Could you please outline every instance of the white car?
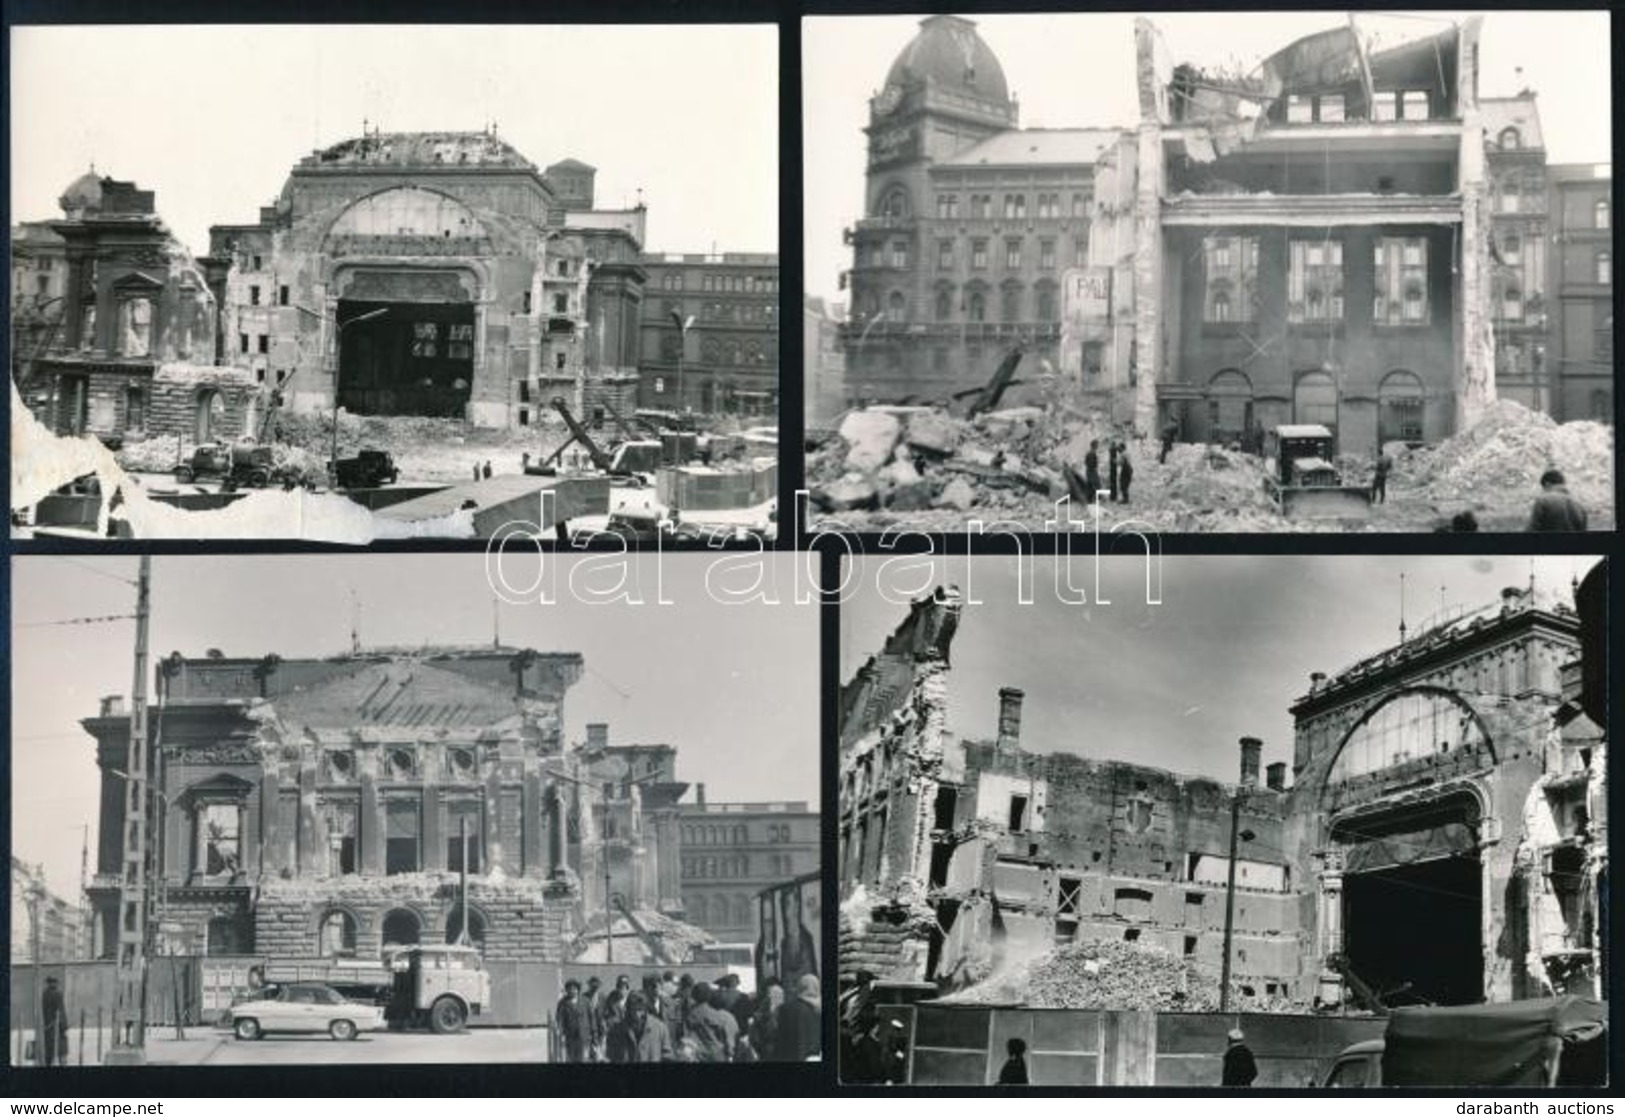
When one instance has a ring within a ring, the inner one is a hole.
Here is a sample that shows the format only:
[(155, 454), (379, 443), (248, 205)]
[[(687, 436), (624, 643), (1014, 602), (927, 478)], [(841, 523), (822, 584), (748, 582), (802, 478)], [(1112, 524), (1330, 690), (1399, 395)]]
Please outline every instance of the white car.
[(226, 1020), (238, 1040), (255, 1040), (268, 1033), (326, 1033), (336, 1040), (354, 1040), (359, 1032), (381, 1030), (384, 1026), (383, 1010), (377, 1006), (348, 1000), (327, 985), (308, 983), (281, 985), (267, 998), (234, 1004)]

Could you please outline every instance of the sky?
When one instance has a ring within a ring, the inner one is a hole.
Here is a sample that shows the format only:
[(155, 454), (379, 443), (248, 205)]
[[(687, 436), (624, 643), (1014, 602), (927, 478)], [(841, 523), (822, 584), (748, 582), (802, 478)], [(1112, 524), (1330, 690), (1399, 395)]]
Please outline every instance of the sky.
[[(862, 214), (868, 99), (880, 89), (894, 59), (913, 38), (921, 17), (911, 16), (812, 18), (803, 21), (804, 189), (807, 294), (844, 301), (837, 275), (852, 263), (840, 233)], [(1609, 162), (1611, 158), (1610, 18), (1608, 12), (1494, 11), (1484, 16), (1480, 96), (1509, 96), (1528, 86), (1536, 91), (1550, 162)], [(1132, 14), (976, 15), (979, 32), (1000, 61), (1010, 89), (1019, 102), (1022, 127), (1130, 127), (1138, 120)], [(1173, 58), (1215, 64), (1243, 61), (1247, 70), (1296, 38), (1342, 23), (1342, 12), (1144, 13), (1160, 28)], [(1391, 13), (1358, 17), (1367, 33), (1401, 36), (1430, 24)], [(1428, 12), (1428, 20), (1461, 18), (1464, 12)]]
[(158, 213), (194, 254), (207, 253), (209, 225), (255, 222), (260, 206), (273, 202), (299, 157), (361, 133), (364, 120), (387, 131), (482, 130), (489, 124), (539, 168), (571, 156), (597, 167), (597, 204), (605, 209), (634, 206), (640, 188), (648, 211), (648, 250), (668, 252), (778, 251), (778, 47), (776, 26), (282, 26), (277, 25), (12, 27), (9, 54), (12, 104), (28, 106), (11, 114), (12, 220), (58, 219), (57, 197), (89, 167), (156, 192)]
[[(1115, 759), (1234, 782), (1239, 772), (1238, 738), (1255, 735), (1264, 741), (1263, 764), (1293, 759), (1291, 702), (1307, 693), (1311, 671), (1333, 674), (1398, 642), (1401, 571), (1405, 574), (1406, 621), (1413, 635), (1445, 611), (1496, 603), (1503, 587), (1529, 585), (1532, 560), (1526, 556), (1172, 556), (1163, 559), (1161, 604), (1146, 605), (1144, 560), (1108, 555), (1101, 560), (1100, 587), (1108, 605), (1094, 593), (1095, 562), (1092, 549), (1075, 548), (1071, 583), (1083, 587), (1091, 605), (1056, 603), (1054, 560), (1029, 560), (1029, 605), (1021, 605), (1014, 557), (936, 558), (936, 581), (960, 586), (968, 598), (950, 652), (948, 731), (965, 739), (995, 738), (1000, 687), (1023, 688), (1023, 746), (1035, 752), (1063, 751), (1100, 759)], [(908, 614), (907, 601), (922, 570), (878, 572), (883, 560), (861, 557), (841, 619), (841, 679), (846, 682)], [(1537, 595), (1559, 595), (1572, 606), (1571, 578), (1583, 578), (1597, 559), (1587, 556), (1545, 556), (1532, 559)]]
[[(587, 722), (608, 722), (611, 743), (668, 743), (678, 748), (677, 778), (705, 785), (708, 802), (795, 800), (819, 809), (819, 627), (816, 607), (785, 604), (721, 605), (710, 599), (706, 577), (720, 575), (716, 555), (666, 556), (663, 595), (674, 604), (656, 605), (652, 555), (638, 567), (643, 605), (591, 605), (572, 600), (562, 573), (555, 605), (502, 604), (496, 612), (503, 644), (583, 654), (586, 673), (564, 698), (567, 740), (583, 741)], [(151, 652), (154, 660), (176, 650), (197, 657), (216, 647), (229, 656), (322, 656), (347, 652), (356, 593), (362, 646), (491, 643), (494, 603), (482, 554), (331, 556), (157, 556), (153, 561)], [(131, 693), (134, 623), (62, 625), (37, 622), (133, 613), (137, 558), (14, 557), (12, 593), (12, 853), (30, 863), (43, 863), (53, 892), (71, 898), (78, 889), (82, 824), (89, 823), (93, 851), (99, 786), (93, 741), (77, 722), (97, 713), (99, 697)], [(533, 556), (508, 560), (508, 586), (521, 592), (537, 577)], [(794, 555), (770, 560), (787, 567)]]

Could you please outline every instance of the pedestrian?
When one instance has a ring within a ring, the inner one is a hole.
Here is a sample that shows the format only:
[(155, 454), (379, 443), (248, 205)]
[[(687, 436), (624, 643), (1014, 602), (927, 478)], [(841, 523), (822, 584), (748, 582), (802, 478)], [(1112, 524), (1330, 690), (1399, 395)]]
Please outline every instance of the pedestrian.
[(624, 1019), (627, 999), (630, 994), (630, 981), (624, 974), (617, 978), (616, 985), (605, 998), (602, 1014), (603, 1025), (607, 1044), (607, 1038), (610, 1031)]
[(651, 1015), (647, 998), (641, 993), (632, 993), (627, 997), (625, 1015), (609, 1034), (608, 1046), (609, 1058), (612, 1063), (655, 1063), (675, 1061), (675, 1054), (667, 1029), (661, 1020)]
[(850, 1060), (842, 1065), (842, 1076), (853, 1083), (874, 1085), (887, 1083), (890, 1060), (884, 1020), (877, 1014), (871, 1013), (866, 1021), (867, 1027), (855, 1042)]
[(490, 479), (493, 474), (492, 462), (488, 460), (484, 464), (482, 474), (484, 479)]
[(1114, 503), (1119, 500), (1119, 443), (1113, 439), (1109, 448), (1109, 461), (1108, 465), (1109, 475), (1109, 500)]
[(1587, 514), (1583, 506), (1568, 493), (1564, 474), (1553, 467), (1542, 474), (1540, 481), (1542, 491), (1533, 504), (1527, 528), (1531, 532), (1583, 532), (1587, 530)]
[(596, 1063), (605, 1061), (605, 1052), (606, 1029), (604, 1010), (606, 998), (601, 989), (601, 980), (596, 976), (591, 976), (588, 980), (583, 996), (583, 1002), (587, 1011), (589, 1030), (589, 1044), (588, 1061)]
[(481, 469), (479, 464), (477, 461), (473, 466), (473, 480), (477, 481), (481, 479)]
[(1243, 1031), (1239, 1027), (1230, 1030), (1227, 1036), (1227, 1047), (1224, 1053), (1221, 1085), (1228, 1087), (1250, 1087), (1257, 1075), (1257, 1066), (1252, 1052), (1245, 1042)]
[(688, 1013), (685, 1036), (693, 1041), (696, 1062), (723, 1063), (732, 1061), (738, 1042), (738, 1026), (732, 1014), (721, 1009), (715, 1004), (715, 990), (709, 983), (700, 982), (693, 985), (690, 995), (691, 1003)]
[(778, 1058), (777, 1050), (779, 1041), (779, 1012), (784, 1002), (784, 990), (777, 978), (769, 978), (759, 997), (758, 1005), (750, 1020), (749, 1031), (750, 1043), (761, 1060), (774, 1060)]
[(1161, 451), (1159, 458), (1159, 464), (1166, 464), (1168, 456), (1179, 433), (1179, 426), (1177, 421), (1171, 419), (1163, 428), (1162, 433)]
[(642, 983), (642, 992), (649, 1012), (666, 1023), (670, 1025), (661, 991), (659, 978), (655, 975), (649, 974), (644, 976)]
[(1088, 503), (1092, 504), (1096, 503), (1101, 484), (1099, 470), (1098, 439), (1092, 439), (1089, 445), (1089, 449), (1085, 457), (1085, 483), (1088, 494)]
[(558, 1030), (558, 1043), (565, 1061), (572, 1063), (586, 1062), (591, 1043), (591, 1032), (587, 1008), (580, 996), (581, 988), (579, 981), (572, 979), (566, 982), (565, 991), (556, 1008), (555, 1019)]
[(43, 1066), (66, 1065), (69, 1031), (66, 1007), (57, 977), (47, 976), (41, 999), (41, 1024), (43, 1031), (40, 1047)]
[(1001, 1070), (998, 1080), (998, 1085), (1029, 1085), (1029, 1078), (1027, 1064), (1025, 1058), (1026, 1044), (1024, 1040), (1018, 1037), (1011, 1037), (1006, 1043), (1007, 1059)]
[(807, 973), (798, 980), (795, 998), (787, 1001), (780, 1010), (778, 1058), (783, 1061), (804, 1061), (821, 1055), (821, 1024), (822, 1014), (819, 981), (816, 975)]
[(1371, 498), (1373, 504), (1386, 502), (1386, 489), (1388, 477), (1393, 468), (1394, 464), (1392, 457), (1385, 451), (1379, 451), (1372, 483)]
[(1117, 488), (1119, 492), (1119, 499), (1122, 504), (1128, 504), (1130, 487), (1134, 474), (1134, 469), (1125, 443), (1119, 443), (1117, 447), (1118, 455), (1118, 467)]
[(531, 454), (527, 451), (522, 453), (521, 466), (521, 472), (524, 474), (529, 474)]

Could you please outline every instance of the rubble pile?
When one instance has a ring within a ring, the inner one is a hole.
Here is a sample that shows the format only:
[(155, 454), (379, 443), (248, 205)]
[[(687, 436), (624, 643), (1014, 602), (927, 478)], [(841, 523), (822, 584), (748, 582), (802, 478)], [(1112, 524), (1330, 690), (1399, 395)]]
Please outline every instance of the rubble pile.
[[(1024, 1007), (1142, 1011), (1217, 1012), (1220, 988), (1218, 975), (1211, 968), (1158, 948), (1111, 940), (1069, 944), (1022, 965), (1013, 967), (946, 1000), (968, 1003), (1018, 1004)], [(1300, 1012), (1306, 1007), (1280, 995), (1265, 995), (1244, 980), (1232, 979), (1230, 1005), (1236, 1012)]]
[(1548, 416), (1509, 400), (1497, 400), (1476, 425), (1433, 447), (1410, 451), (1397, 461), (1397, 472), (1427, 500), (1490, 505), (1509, 495), (1526, 504), (1536, 490), (1541, 473), (1553, 466), (1564, 473), (1570, 493), (1590, 508), (1612, 507), (1613, 435), (1610, 427), (1589, 420), (1558, 424)]
[(164, 473), (172, 472), (183, 459), (181, 455), (180, 440), (177, 436), (153, 436), (137, 441), (126, 442), (115, 454), (116, 459), (121, 467), (130, 472)]

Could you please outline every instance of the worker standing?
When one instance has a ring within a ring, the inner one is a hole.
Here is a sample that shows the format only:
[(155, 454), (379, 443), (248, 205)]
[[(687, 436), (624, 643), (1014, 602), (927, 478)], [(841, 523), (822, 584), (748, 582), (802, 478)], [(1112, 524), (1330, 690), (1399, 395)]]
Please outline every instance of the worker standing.
[(1159, 458), (1159, 464), (1166, 464), (1168, 456), (1178, 435), (1179, 427), (1177, 421), (1171, 419), (1162, 429), (1162, 435), (1161, 450)]
[(1097, 501), (1097, 495), (1101, 487), (1101, 481), (1099, 472), (1098, 439), (1091, 439), (1089, 449), (1085, 457), (1085, 482), (1087, 490), (1087, 502), (1094, 505)]
[(1115, 504), (1119, 499), (1119, 465), (1120, 445), (1114, 438), (1109, 448), (1109, 459), (1108, 464), (1109, 478), (1109, 500)]
[(1131, 461), (1126, 443), (1119, 443), (1116, 448), (1118, 459), (1118, 472), (1116, 484), (1119, 494), (1119, 501), (1125, 505), (1129, 503), (1129, 492), (1134, 473), (1134, 468)]
[(1388, 477), (1392, 470), (1394, 463), (1392, 457), (1385, 451), (1379, 449), (1372, 485), (1371, 498), (1373, 504), (1386, 502), (1386, 488)]
[(1587, 514), (1583, 506), (1569, 494), (1563, 473), (1555, 468), (1544, 471), (1540, 481), (1542, 491), (1533, 504), (1527, 528), (1529, 532), (1583, 532), (1587, 530)]
[(65, 1003), (57, 977), (48, 976), (45, 981), (45, 987), (41, 997), (42, 1035), (40, 1045), (42, 1062), (44, 1066), (62, 1065), (66, 1063), (69, 1030)]

